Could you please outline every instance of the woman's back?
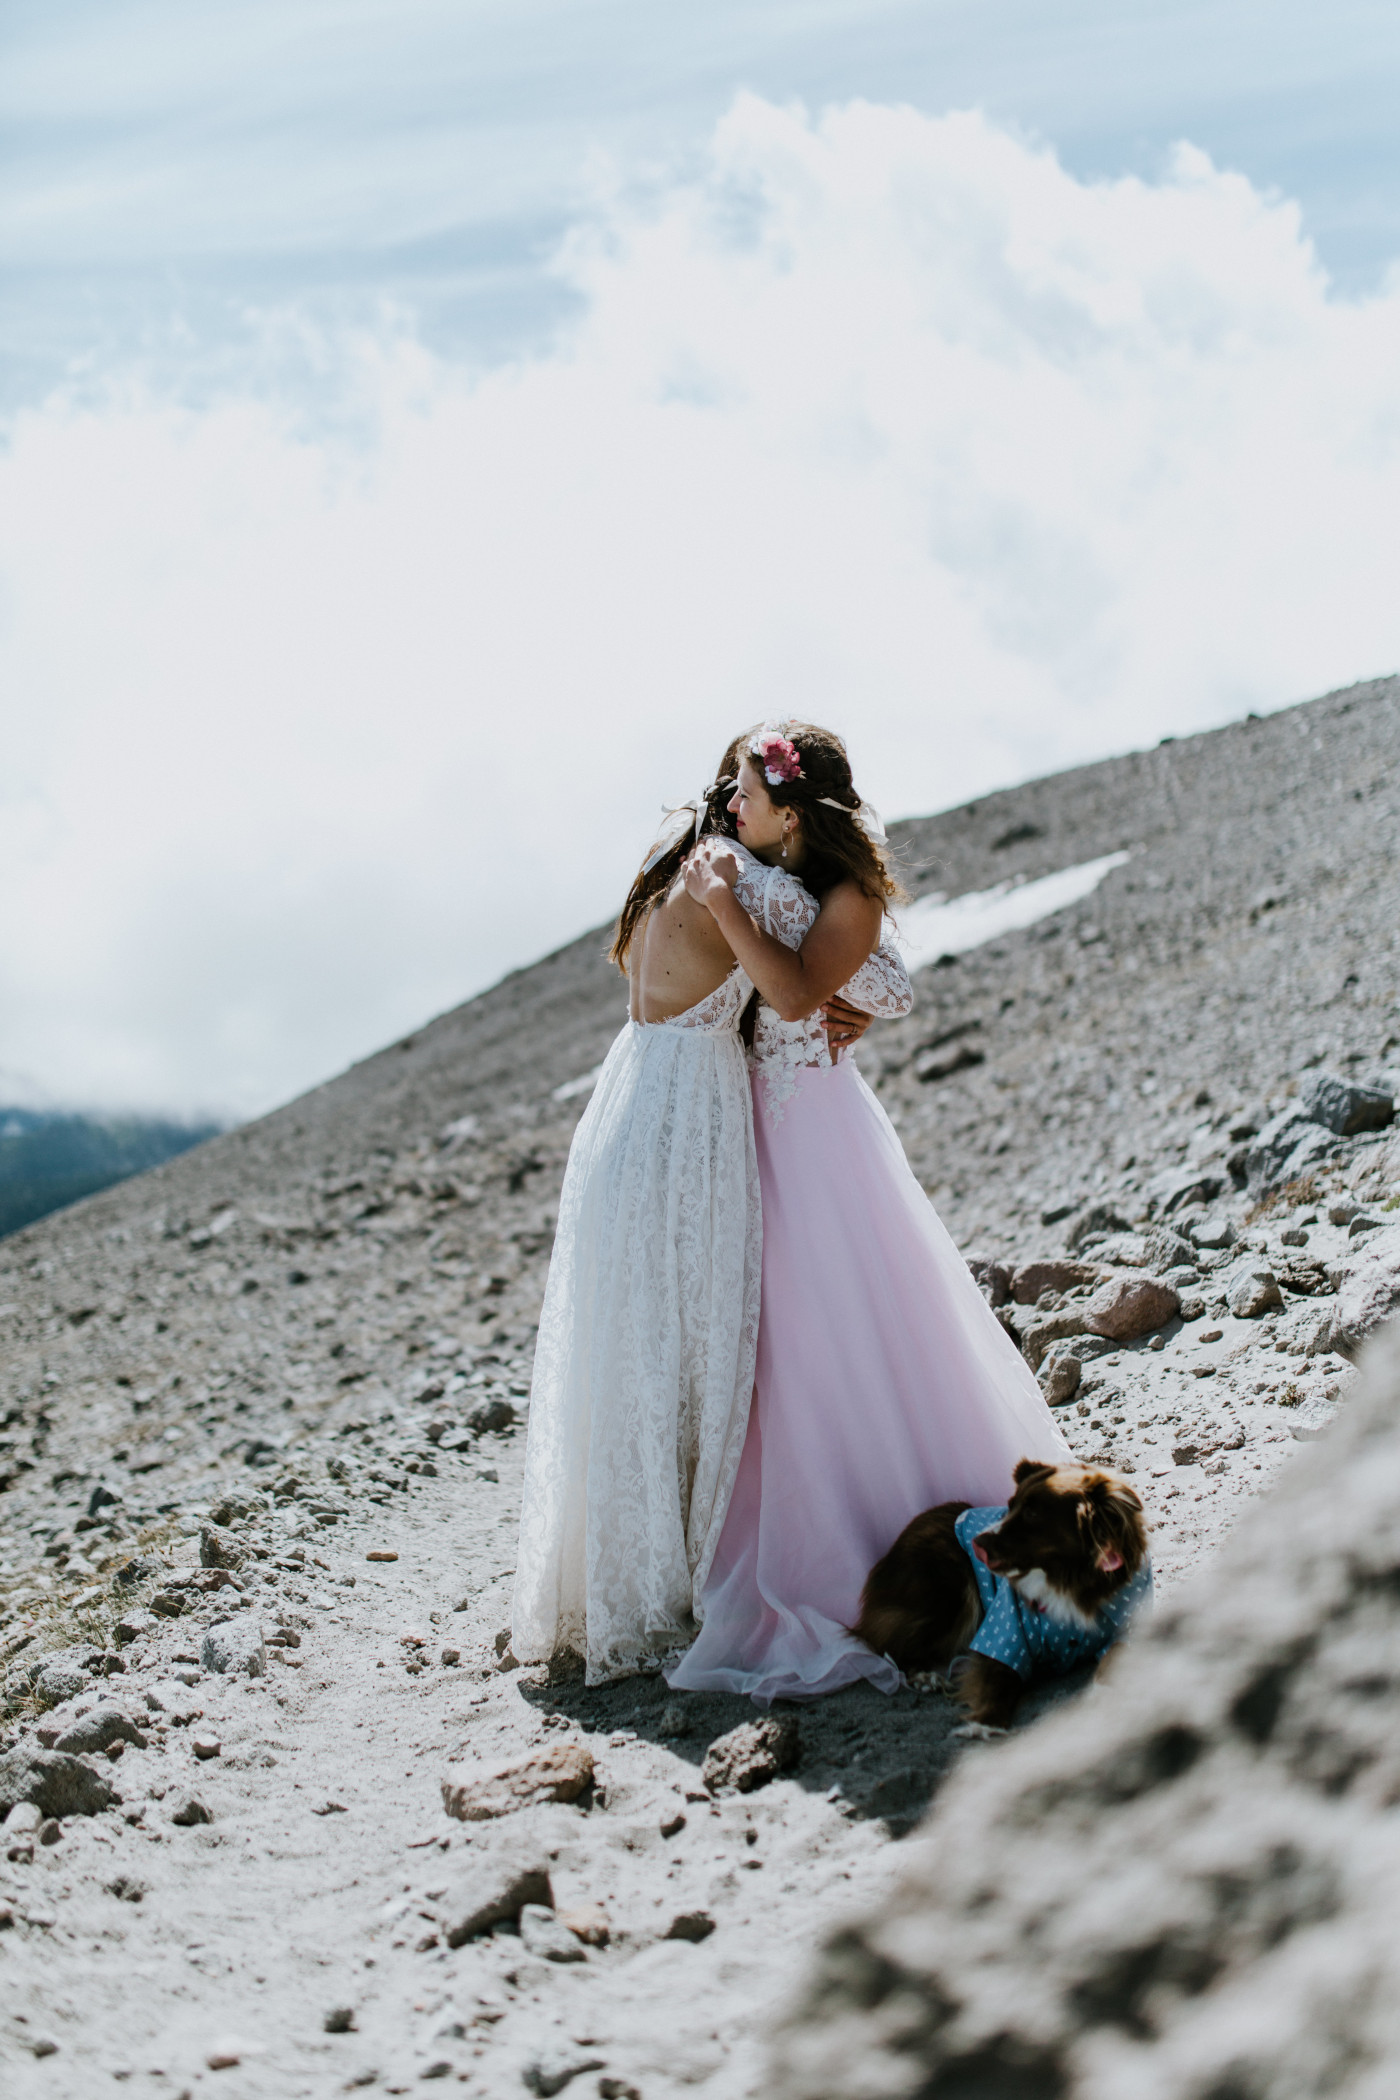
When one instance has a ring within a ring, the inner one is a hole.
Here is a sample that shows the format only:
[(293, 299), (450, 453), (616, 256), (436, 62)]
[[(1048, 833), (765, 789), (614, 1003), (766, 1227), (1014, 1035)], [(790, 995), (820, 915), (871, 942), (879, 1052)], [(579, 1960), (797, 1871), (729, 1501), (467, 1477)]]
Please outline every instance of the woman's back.
[(632, 1019), (649, 1024), (673, 1019), (703, 1002), (720, 987), (734, 967), (734, 957), (709, 911), (691, 897), (679, 877), (664, 899), (654, 904), (629, 955), (630, 1007)]

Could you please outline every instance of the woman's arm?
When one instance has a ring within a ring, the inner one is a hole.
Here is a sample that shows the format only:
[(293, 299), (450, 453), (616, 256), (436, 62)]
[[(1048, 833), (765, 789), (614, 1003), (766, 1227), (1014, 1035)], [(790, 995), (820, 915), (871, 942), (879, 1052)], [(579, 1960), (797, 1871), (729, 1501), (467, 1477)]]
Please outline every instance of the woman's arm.
[(733, 954), (769, 1005), (787, 1022), (806, 1018), (826, 1001), (865, 963), (878, 939), (883, 907), (851, 881), (840, 882), (823, 900), (820, 917), (796, 952), (757, 928), (734, 893), (731, 880), (738, 873), (732, 856), (719, 852), (694, 856), (685, 869), (686, 888), (710, 911)]

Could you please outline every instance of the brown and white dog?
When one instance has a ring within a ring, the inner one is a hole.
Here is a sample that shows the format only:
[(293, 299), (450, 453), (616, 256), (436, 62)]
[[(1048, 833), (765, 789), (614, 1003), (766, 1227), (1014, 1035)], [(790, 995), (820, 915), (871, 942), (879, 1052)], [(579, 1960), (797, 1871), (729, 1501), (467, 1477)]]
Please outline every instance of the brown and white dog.
[[(1014, 1470), (1014, 1491), (1004, 1514), (989, 1510), (987, 1527), (959, 1539), (958, 1520), (973, 1506), (957, 1501), (934, 1507), (913, 1519), (867, 1577), (854, 1632), (878, 1653), (886, 1654), (905, 1672), (946, 1671), (960, 1657), (954, 1694), (975, 1724), (1005, 1728), (1013, 1717), (1030, 1667), (1067, 1669), (1103, 1653), (1119, 1635), (1127, 1590), (1150, 1584), (1146, 1528), (1140, 1498), (1124, 1480), (1110, 1472), (1074, 1464), (1050, 1465), (1022, 1459)], [(966, 1653), (988, 1613), (988, 1589), (1008, 1607), (1018, 1669), (988, 1654)], [(993, 1579), (979, 1581), (973, 1553)], [(1002, 1584), (1016, 1594), (1006, 1600)]]

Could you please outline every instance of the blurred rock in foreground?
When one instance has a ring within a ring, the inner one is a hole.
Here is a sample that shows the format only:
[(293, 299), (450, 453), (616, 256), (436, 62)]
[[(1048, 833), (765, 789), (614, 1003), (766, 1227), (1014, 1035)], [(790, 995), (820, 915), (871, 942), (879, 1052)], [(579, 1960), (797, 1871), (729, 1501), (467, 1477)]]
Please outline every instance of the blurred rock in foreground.
[(1358, 1400), (1268, 1501), (1243, 1517), (1227, 1545), (1090, 1698), (1023, 1738), (970, 1757), (924, 1829), (905, 1880), (884, 1910), (829, 1942), (809, 1994), (780, 2038), (773, 2090), (788, 2100), (896, 2100), (1313, 2100), (1391, 2100), (1400, 2089), (1400, 1355), (1400, 1328), (1393, 1323), (1372, 1347)]

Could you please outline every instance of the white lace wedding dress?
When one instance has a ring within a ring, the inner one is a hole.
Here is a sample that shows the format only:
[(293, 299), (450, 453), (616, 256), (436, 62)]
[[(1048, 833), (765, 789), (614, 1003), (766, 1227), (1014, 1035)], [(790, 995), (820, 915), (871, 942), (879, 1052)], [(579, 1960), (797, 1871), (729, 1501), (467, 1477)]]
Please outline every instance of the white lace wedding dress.
[(628, 1022), (615, 1041), (575, 1134), (565, 1177), (535, 1357), (512, 1623), (512, 1649), (521, 1660), (545, 1660), (561, 1648), (583, 1654), (590, 1684), (653, 1665), (695, 1632), (694, 1606), (715, 1550), (743, 1445), (754, 1375), (760, 1292), (761, 1220), (748, 1069), (738, 1024), (754, 987), (737, 966), (713, 994), (678, 1017), (655, 1023)]

